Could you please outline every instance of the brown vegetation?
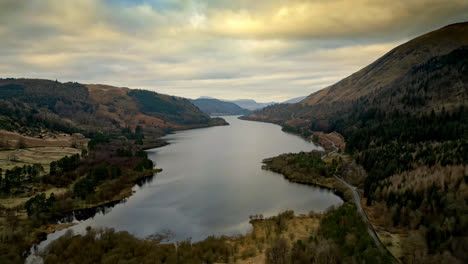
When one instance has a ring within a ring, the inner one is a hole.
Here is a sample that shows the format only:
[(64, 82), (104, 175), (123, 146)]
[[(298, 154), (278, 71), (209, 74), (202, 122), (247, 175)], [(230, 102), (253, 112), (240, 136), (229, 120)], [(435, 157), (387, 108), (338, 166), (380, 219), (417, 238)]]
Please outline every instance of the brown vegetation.
[(77, 132), (88, 134), (97, 132), (118, 133), (121, 128), (128, 128), (134, 131), (138, 125), (149, 133), (160, 136), (169, 131), (221, 124), (203, 113), (186, 99), (143, 90), (134, 90), (102, 85), (85, 85), (77, 83), (62, 83), (55, 81), (32, 79), (10, 79), (0, 79), (0, 129), (36, 136), (40, 136), (44, 131), (60, 131), (70, 134)]
[(39, 135), (34, 137), (21, 134), (9, 131), (4, 130), (0, 130), (0, 137), (2, 141), (0, 143), (0, 149), (18, 149), (21, 144), (21, 148), (53, 147), (71, 147), (81, 149), (86, 148), (87, 143), (90, 139), (87, 139), (83, 136), (79, 134), (73, 134), (73, 135), (61, 133), (55, 133), (46, 131), (42, 131)]
[(183, 241), (176, 244), (161, 244), (159, 240), (154, 240), (153, 236), (147, 239), (138, 239), (125, 232), (116, 232), (112, 229), (98, 230), (88, 228), (86, 235), (74, 235), (70, 232), (50, 244), (43, 255), (45, 263), (60, 263), (64, 262), (85, 263), (106, 263), (110, 262), (141, 263), (268, 263), (276, 264), (311, 263), (390, 263), (388, 256), (376, 248), (367, 232), (366, 226), (352, 204), (346, 204), (335, 210), (331, 210), (323, 214), (316, 214), (312, 213), (308, 216), (295, 216), (293, 211), (285, 211), (274, 217), (263, 219), (257, 216), (251, 220), (253, 227), (252, 232), (244, 236), (230, 237), (211, 237), (199, 242)]
[[(428, 110), (436, 108), (440, 110), (444, 105), (446, 109), (451, 109), (467, 101), (466, 82), (456, 81), (466, 77), (465, 69), (458, 66), (453, 69), (446, 66), (436, 66), (439, 72), (425, 80), (421, 73), (417, 74), (413, 71), (415, 66), (423, 65), (436, 57), (446, 55), (456, 50), (468, 45), (468, 22), (447, 26), (414, 39), (397, 47), (366, 67), (335, 84), (310, 95), (299, 103), (293, 104), (270, 106), (249, 116), (250, 119), (285, 124), (296, 127), (307, 126), (313, 121), (317, 130), (331, 131), (336, 130), (333, 126), (331, 116), (340, 114), (347, 115), (352, 108), (354, 103), (368, 104), (372, 102), (378, 102), (376, 106), (387, 111), (398, 109), (403, 109), (412, 95), (406, 89), (418, 83), (425, 87), (423, 94), (425, 98), (424, 109)], [(439, 88), (444, 85), (443, 92)], [(402, 89), (394, 89), (398, 87)]]

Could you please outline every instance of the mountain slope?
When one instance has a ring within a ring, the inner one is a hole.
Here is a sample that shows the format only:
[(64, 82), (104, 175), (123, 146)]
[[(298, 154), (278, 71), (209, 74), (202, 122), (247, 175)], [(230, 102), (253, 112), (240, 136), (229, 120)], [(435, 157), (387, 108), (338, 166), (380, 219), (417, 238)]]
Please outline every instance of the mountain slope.
[(244, 109), (233, 103), (229, 102), (222, 101), (217, 99), (210, 99), (200, 98), (198, 99), (190, 100), (194, 105), (201, 109), (200, 110), (209, 115), (245, 115), (253, 113), (250, 110)]
[(39, 129), (44, 128), (66, 132), (113, 132), (128, 127), (134, 130), (138, 125), (149, 132), (162, 133), (166, 131), (211, 125), (214, 121), (186, 99), (143, 90), (135, 90), (102, 85), (88, 85), (76, 83), (62, 83), (55, 81), (35, 79), (0, 79), (0, 127), (7, 130), (19, 131), (26, 128), (29, 132)]
[[(375, 97), (387, 95), (391, 89), (397, 89), (389, 94), (394, 97), (400, 95), (407, 90), (401, 89), (403, 82), (402, 78), (411, 79), (413, 67), (427, 63), (432, 58), (442, 56), (468, 45), (468, 23), (459, 23), (442, 28), (419, 37), (397, 47), (368, 66), (333, 85), (310, 95), (298, 104), (271, 106), (253, 114), (248, 118), (258, 120), (267, 120), (277, 123), (287, 123), (294, 126), (300, 126), (313, 121), (320, 129), (327, 130), (333, 129), (329, 123), (329, 118), (339, 112), (346, 112), (353, 108), (356, 103), (369, 105)], [(452, 101), (447, 107), (451, 107), (462, 102), (467, 97), (457, 97), (456, 94), (466, 95), (466, 87), (459, 87), (457, 91), (447, 91), (451, 94), (445, 94), (445, 99), (449, 95)], [(424, 109), (428, 109), (441, 106), (438, 98), (432, 98)], [(385, 109), (385, 111), (403, 108), (402, 102), (392, 102), (391, 109)], [(448, 77), (442, 76), (442, 80), (451, 81)], [(439, 74), (443, 74), (443, 69), (439, 69)], [(463, 67), (456, 70), (465, 70)], [(392, 100), (390, 96), (387, 100)]]
[[(351, 157), (366, 171), (366, 175), (351, 175), (357, 186), (362, 186), (367, 213), (380, 237), (390, 237), (389, 249), (404, 263), (468, 263), (468, 62), (468, 23), (460, 23), (445, 27), (412, 40), (396, 48), (365, 68), (337, 83), (311, 95), (299, 103), (288, 105), (284, 104), (267, 107), (245, 118), (280, 123), (285, 130), (308, 136), (315, 131), (339, 131), (345, 138), (347, 155), (334, 154), (338, 159)], [(346, 178), (347, 171), (343, 170), (340, 176)]]
[(456, 49), (468, 44), (468, 23), (460, 23), (445, 27), (418, 37), (406, 43), (395, 48), (373, 63), (339, 82), (323, 90), (309, 96), (301, 103), (304, 105), (310, 105), (320, 103), (328, 103), (354, 100), (387, 86), (391, 83), (410, 70), (414, 66), (425, 62), (433, 57), (444, 55)]

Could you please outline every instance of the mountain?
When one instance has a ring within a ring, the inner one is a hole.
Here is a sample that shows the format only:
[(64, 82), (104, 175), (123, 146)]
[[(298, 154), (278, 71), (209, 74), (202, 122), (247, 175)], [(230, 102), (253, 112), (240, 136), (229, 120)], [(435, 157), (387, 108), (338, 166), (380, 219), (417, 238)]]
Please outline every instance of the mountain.
[(209, 126), (218, 122), (202, 112), (187, 99), (166, 95), (144, 90), (135, 90), (104, 85), (88, 84), (82, 84), (74, 82), (61, 83), (56, 81), (36, 79), (9, 79), (0, 79), (0, 128), (7, 130), (20, 132), (31, 131), (43, 128), (71, 133), (76, 132), (92, 133), (97, 132), (111, 132), (126, 128), (134, 129), (138, 126), (142, 127), (147, 132), (161, 134), (167, 131), (197, 127)]
[(190, 101), (208, 115), (247, 115), (252, 113), (250, 110), (244, 109), (233, 103), (229, 102), (222, 101), (217, 99), (200, 98), (191, 100)]
[(274, 102), (260, 103), (254, 100), (250, 99), (241, 99), (237, 100), (226, 100), (227, 102), (231, 102), (241, 107), (242, 108), (247, 109), (253, 111), (260, 109), (264, 107), (276, 104), (278, 103)]
[[(312, 94), (297, 104), (269, 106), (249, 116), (250, 119), (267, 121), (295, 126), (307, 126), (313, 123), (315, 128), (328, 131), (335, 130), (333, 120), (343, 119), (357, 107), (362, 110), (375, 107), (387, 112), (395, 110), (410, 111), (429, 111), (433, 109), (440, 111), (443, 106), (450, 109), (457, 106), (467, 99), (466, 87), (465, 83), (458, 81), (460, 76), (464, 81), (466, 77), (460, 73), (466, 69), (457, 64), (463, 64), (463, 61), (458, 61), (458, 55), (464, 55), (468, 41), (468, 23), (460, 23), (445, 27), (421, 36), (395, 48), (368, 66), (333, 85)], [(423, 105), (414, 106), (410, 105), (416, 100), (420, 100)], [(450, 64), (439, 65), (442, 60), (446, 61)], [(440, 87), (444, 83), (444, 90)], [(338, 116), (342, 114), (346, 116)]]
[(301, 101), (307, 97), (308, 96), (300, 96), (302, 97), (298, 97), (290, 99), (286, 101), (282, 102), (282, 104), (288, 104), (297, 103)]
[(468, 263), (468, 91), (468, 22), (447, 26), (416, 38), (395, 48), (365, 68), (332, 85), (310, 95), (299, 103), (269, 106), (243, 118), (276, 123), (282, 125), (284, 130), (310, 137), (314, 133), (316, 138), (327, 132), (337, 131), (345, 138), (344, 156), (339, 152), (332, 155), (339, 160), (347, 160), (347, 164), (358, 164), (366, 173), (358, 173), (346, 170), (347, 165), (337, 170), (337, 174), (346, 180), (352, 179), (363, 195), (362, 200), (370, 222), (385, 245), (402, 263)]

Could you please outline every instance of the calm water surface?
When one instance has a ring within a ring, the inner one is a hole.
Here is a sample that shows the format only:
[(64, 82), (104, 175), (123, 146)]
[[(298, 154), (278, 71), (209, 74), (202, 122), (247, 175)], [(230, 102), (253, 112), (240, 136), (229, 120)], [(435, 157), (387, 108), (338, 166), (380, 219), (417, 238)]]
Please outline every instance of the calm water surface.
[[(281, 175), (261, 169), (261, 161), (265, 158), (288, 152), (310, 151), (318, 147), (296, 136), (282, 132), (279, 126), (271, 124), (240, 120), (235, 117), (225, 117), (231, 126), (205, 128), (179, 132), (164, 137), (171, 145), (147, 151), (149, 156), (163, 172), (159, 173), (149, 182), (141, 186), (134, 187), (135, 193), (126, 201), (95, 215), (94, 218), (79, 222), (73, 229), (78, 232), (84, 230), (86, 226), (112, 227), (118, 230), (126, 230), (140, 238), (170, 230), (175, 234), (175, 241), (190, 238), (194, 241), (203, 239), (210, 235), (225, 235), (244, 234), (250, 230), (249, 215), (258, 214), (272, 216), (283, 210), (292, 209), (297, 213), (307, 213), (312, 210), (322, 211), (332, 205), (342, 204), (341, 199), (328, 190), (288, 182)], [(50, 235), (40, 247), (66, 232), (61, 231)]]

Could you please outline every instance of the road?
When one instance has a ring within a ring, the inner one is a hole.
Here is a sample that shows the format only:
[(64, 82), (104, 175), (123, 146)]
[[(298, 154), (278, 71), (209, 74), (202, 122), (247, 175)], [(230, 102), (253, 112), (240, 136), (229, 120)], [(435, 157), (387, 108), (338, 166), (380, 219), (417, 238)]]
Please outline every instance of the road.
[[(363, 220), (367, 225), (368, 232), (374, 241), (377, 246), (378, 247), (388, 252), (388, 253), (392, 258), (394, 263), (397, 264), (400, 262), (391, 254), (378, 237), (363, 208), (361, 204), (361, 199), (358, 191), (356, 187), (350, 184), (342, 178), (336, 175), (333, 176), (336, 178), (349, 188), (351, 192), (353, 201), (356, 205), (357, 209)], [(335, 150), (331, 152), (327, 153), (322, 156), (322, 159), (338, 151), (338, 148), (333, 141), (323, 137), (320, 137), (330, 142)]]
[(350, 189), (352, 194), (353, 200), (357, 207), (357, 209), (362, 218), (367, 225), (368, 232), (370, 236), (371, 236), (378, 248), (385, 250), (392, 258), (392, 260), (394, 264), (398, 264), (400, 263), (383, 244), (379, 238), (378, 237), (372, 225), (369, 221), (367, 216), (363, 208), (362, 208), (360, 196), (356, 187), (350, 184), (340, 177), (336, 175), (333, 176), (339, 180)]
[(332, 154), (337, 152), (338, 151), (338, 147), (336, 147), (335, 143), (331, 140), (330, 140), (327, 138), (319, 136), (321, 138), (331, 143), (334, 149), (333, 151), (329, 152), (322, 156), (322, 160), (326, 157)]
[[(356, 187), (352, 185), (347, 182), (342, 178), (336, 175), (333, 176), (338, 179), (340, 181), (346, 186), (350, 189), (353, 199), (353, 201), (356, 205), (359, 213), (362, 217), (364, 221), (367, 225), (369, 234), (373, 239), (374, 240), (376, 245), (381, 248), (385, 248), (380, 240), (377, 236), (372, 226), (369, 221), (367, 216), (363, 208), (362, 208), (360, 196)], [(322, 156), (322, 159), (338, 151), (338, 148), (333, 141), (328, 139), (324, 137), (320, 137), (325, 140), (326, 140), (331, 143), (334, 149), (334, 150)]]
[(384, 245), (382, 243), (376, 234), (375, 231), (370, 223), (366, 214), (363, 208), (362, 208), (360, 196), (358, 192), (356, 187), (350, 184), (340, 177), (336, 175), (333, 176), (339, 180), (351, 190), (351, 195), (352, 193), (353, 200), (357, 207), (357, 209), (359, 213), (362, 217), (365, 223), (367, 224), (368, 228), (368, 232), (369, 234), (373, 239), (376, 245), (381, 248), (385, 249)]

